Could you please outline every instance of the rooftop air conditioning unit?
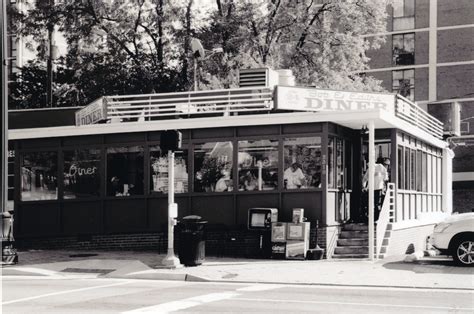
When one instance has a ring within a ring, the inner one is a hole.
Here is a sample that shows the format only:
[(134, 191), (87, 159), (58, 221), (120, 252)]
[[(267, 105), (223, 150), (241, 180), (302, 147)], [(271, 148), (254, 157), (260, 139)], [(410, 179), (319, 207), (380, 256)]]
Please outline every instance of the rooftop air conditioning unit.
[(441, 121), (444, 125), (443, 132), (445, 136), (460, 136), (461, 132), (460, 105), (458, 102), (452, 102), (448, 103), (428, 103), (427, 108), (428, 113), (436, 118)]
[(279, 73), (269, 68), (259, 68), (257, 69), (241, 69), (239, 72), (239, 87), (243, 88), (250, 87), (268, 87), (272, 88), (279, 83)]

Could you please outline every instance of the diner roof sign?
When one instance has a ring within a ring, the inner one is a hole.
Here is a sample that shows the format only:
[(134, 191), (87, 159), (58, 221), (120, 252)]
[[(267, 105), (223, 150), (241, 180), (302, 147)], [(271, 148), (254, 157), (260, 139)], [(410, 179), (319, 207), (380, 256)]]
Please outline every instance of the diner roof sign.
[(76, 126), (86, 125), (90, 124), (94, 124), (107, 119), (107, 108), (105, 98), (101, 97), (83, 108), (75, 112), (75, 116)]
[(311, 88), (290, 87), (284, 86), (278, 86), (277, 89), (275, 105), (276, 109), (303, 111), (354, 111), (374, 109), (379, 109), (388, 111), (394, 113), (395, 101), (395, 94), (352, 92), (331, 90)]

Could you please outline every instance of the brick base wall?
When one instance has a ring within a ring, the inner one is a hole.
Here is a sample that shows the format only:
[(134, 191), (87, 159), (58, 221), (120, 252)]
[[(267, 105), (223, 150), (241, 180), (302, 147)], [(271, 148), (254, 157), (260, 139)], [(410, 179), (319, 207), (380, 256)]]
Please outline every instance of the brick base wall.
[(426, 249), (427, 241), (428, 236), (432, 234), (434, 226), (434, 223), (429, 225), (412, 227), (397, 230), (393, 230), (390, 238), (386, 256), (401, 255), (406, 254), (410, 254), (416, 251), (422, 251)]
[[(156, 233), (124, 234), (92, 235), (88, 236), (53, 237), (49, 238), (26, 238), (16, 239), (16, 244), (19, 249), (55, 249), (78, 250), (152, 250), (163, 254), (167, 252), (167, 232), (158, 232)], [(206, 248), (206, 255), (212, 256), (227, 257), (265, 258), (270, 256), (271, 251), (271, 247), (265, 244), (270, 242), (270, 232), (261, 232), (242, 229), (231, 230), (226, 229), (224, 230), (206, 230), (205, 234)], [(326, 242), (326, 233), (325, 228), (319, 228), (318, 232), (314, 226), (310, 231), (310, 248), (315, 248), (317, 243), (321, 248), (325, 248)], [(175, 248), (177, 254), (179, 246), (179, 232), (175, 232)], [(261, 237), (262, 235), (262, 248), (260, 247)]]

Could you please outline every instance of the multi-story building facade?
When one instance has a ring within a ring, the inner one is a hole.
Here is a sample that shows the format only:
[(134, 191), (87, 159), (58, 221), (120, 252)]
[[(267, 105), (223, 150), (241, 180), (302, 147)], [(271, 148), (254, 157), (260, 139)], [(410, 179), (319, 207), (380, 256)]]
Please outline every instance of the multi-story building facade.
[(460, 112), (460, 132), (449, 134), (456, 155), (453, 166), (454, 209), (461, 212), (474, 210), (474, 40), (474, 0), (395, 0), (388, 10), (389, 15), (386, 33), (381, 34), (386, 40), (380, 49), (369, 52), (370, 68), (366, 74), (381, 80), (388, 91), (398, 92), (429, 110), (432, 105), (442, 105), (448, 113), (455, 103), (459, 104)]

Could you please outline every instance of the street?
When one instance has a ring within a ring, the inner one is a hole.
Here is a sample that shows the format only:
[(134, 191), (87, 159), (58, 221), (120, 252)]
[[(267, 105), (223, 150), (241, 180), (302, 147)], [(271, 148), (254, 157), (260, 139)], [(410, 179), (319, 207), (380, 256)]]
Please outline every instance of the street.
[(4, 276), (2, 285), (3, 295), (2, 303), (3, 313), (159, 313), (184, 312), (203, 313), (214, 312), (218, 313), (231, 312), (249, 313), (261, 312), (298, 313), (302, 312), (321, 313), (437, 313), (472, 313), (474, 309), (474, 301), (472, 290), (450, 289), (384, 288), (302, 285), (235, 283), (217, 283), (123, 279), (67, 277), (62, 278), (38, 276)]

